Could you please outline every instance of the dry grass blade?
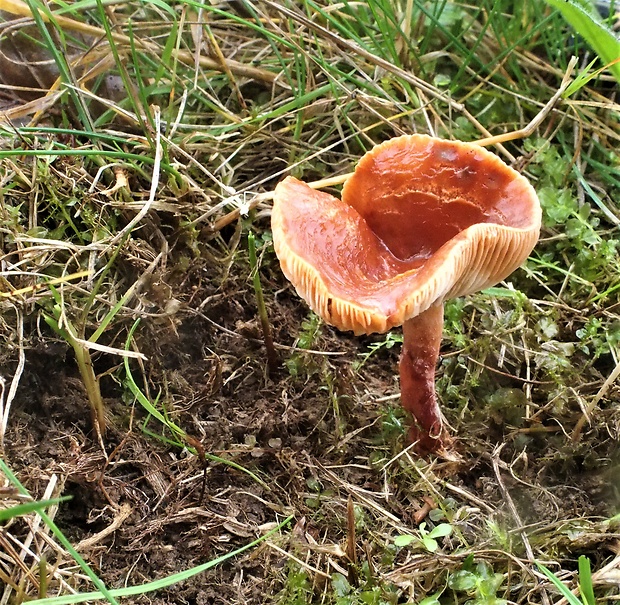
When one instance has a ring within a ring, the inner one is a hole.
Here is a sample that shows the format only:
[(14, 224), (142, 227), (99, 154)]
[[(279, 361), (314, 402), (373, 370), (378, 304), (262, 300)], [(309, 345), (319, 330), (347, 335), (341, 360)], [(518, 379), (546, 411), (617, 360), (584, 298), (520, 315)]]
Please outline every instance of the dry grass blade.
[(24, 370), (26, 360), (24, 348), (24, 326), (23, 313), (17, 306), (13, 305), (17, 324), (16, 329), (18, 340), (17, 344), (18, 350), (18, 362), (7, 392), (6, 387), (6, 379), (0, 375), (0, 452), (4, 451), (4, 440), (9, 420), (11, 405), (17, 393), (17, 389)]
[[(49, 534), (47, 526), (41, 523), (41, 519), (35, 512), (26, 518), (22, 517), (13, 520), (5, 526), (2, 535), (2, 549), (5, 554), (0, 561), (0, 569), (7, 579), (0, 601), (3, 605), (11, 602), (22, 595), (27, 594), (34, 588), (35, 594), (39, 594), (42, 586), (62, 586), (67, 590), (72, 591), (70, 579), (73, 574), (71, 569), (72, 565), (65, 563), (71, 559)], [(62, 489), (62, 483), (59, 487), (57, 475), (51, 475), (42, 495), (42, 500), (49, 500)], [(52, 519), (56, 515), (57, 507), (51, 507), (46, 511)], [(0, 507), (11, 506), (11, 500), (0, 500)], [(48, 564), (55, 560), (57, 564)]]
[[(47, 280), (38, 284), (8, 291), (9, 292), (0, 292), (0, 298), (16, 298), (22, 295), (36, 292), (47, 286), (52, 286), (61, 284), (92, 275), (92, 271), (88, 270), (84, 270), (60, 277)], [(11, 276), (9, 275), (5, 276), (6, 277)]]

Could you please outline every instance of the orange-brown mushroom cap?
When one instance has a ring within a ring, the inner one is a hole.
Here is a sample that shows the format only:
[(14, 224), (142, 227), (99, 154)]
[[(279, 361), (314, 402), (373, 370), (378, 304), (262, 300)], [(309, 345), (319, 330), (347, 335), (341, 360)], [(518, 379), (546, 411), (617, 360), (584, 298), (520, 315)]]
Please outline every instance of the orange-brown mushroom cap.
[(284, 273), (313, 310), (329, 323), (342, 330), (352, 330), (357, 334), (387, 331), (445, 300), (477, 291), (501, 281), (523, 263), (538, 240), (541, 221), (541, 209), (535, 191), (526, 179), (490, 152), (475, 144), (447, 141), (423, 135), (408, 135), (392, 139), (375, 147), (362, 158), (343, 188), (342, 199), (316, 190), (289, 176), (276, 186), (272, 216), (274, 247)]

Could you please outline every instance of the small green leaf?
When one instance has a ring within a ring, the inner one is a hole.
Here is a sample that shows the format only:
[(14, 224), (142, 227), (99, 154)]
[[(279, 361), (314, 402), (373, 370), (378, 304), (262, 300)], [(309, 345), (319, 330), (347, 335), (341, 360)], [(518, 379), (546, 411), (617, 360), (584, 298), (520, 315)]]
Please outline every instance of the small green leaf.
[(348, 581), (345, 576), (339, 573), (335, 573), (332, 577), (332, 586), (337, 597), (343, 597), (347, 595), (351, 592), (351, 587)]
[(394, 544), (399, 547), (405, 547), (409, 545), (414, 541), (418, 539), (417, 538), (411, 535), (398, 535), (394, 540)]
[(452, 525), (445, 523), (441, 523), (429, 532), (428, 536), (432, 538), (443, 537), (449, 536), (452, 533), (453, 529)]
[(473, 568), (474, 562), (474, 555), (469, 553), (463, 562), (462, 569), (469, 571)]
[(435, 552), (438, 548), (438, 542), (434, 539), (430, 537), (426, 536), (421, 539), (423, 544), (427, 551), (431, 552)]
[(497, 573), (492, 573), (491, 575), (483, 579), (479, 584), (478, 589), (480, 594), (486, 598), (496, 597), (495, 596), (500, 587), (503, 582), (504, 578), (503, 574)]
[(495, 577), (492, 566), (488, 562), (484, 561), (481, 561), (477, 563), (475, 568), (477, 573), (482, 579), (487, 580)]
[(440, 605), (439, 597), (443, 591), (439, 591), (425, 598), (416, 605)]
[(467, 592), (473, 590), (477, 584), (477, 575), (471, 572), (464, 570), (460, 570), (451, 574), (448, 580), (448, 585), (452, 590)]

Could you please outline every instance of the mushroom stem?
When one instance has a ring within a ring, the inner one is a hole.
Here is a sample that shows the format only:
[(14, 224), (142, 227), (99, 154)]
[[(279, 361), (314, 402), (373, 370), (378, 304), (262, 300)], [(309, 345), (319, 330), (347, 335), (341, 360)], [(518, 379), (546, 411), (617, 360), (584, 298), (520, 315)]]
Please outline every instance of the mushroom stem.
[(441, 415), (435, 392), (435, 371), (442, 337), (443, 323), (443, 304), (436, 304), (417, 316), (408, 319), (403, 325), (403, 345), (399, 364), (402, 406), (413, 416), (414, 424), (410, 430), (410, 437), (413, 442), (417, 442), (416, 450), (422, 453), (436, 451), (442, 447), (443, 428)]

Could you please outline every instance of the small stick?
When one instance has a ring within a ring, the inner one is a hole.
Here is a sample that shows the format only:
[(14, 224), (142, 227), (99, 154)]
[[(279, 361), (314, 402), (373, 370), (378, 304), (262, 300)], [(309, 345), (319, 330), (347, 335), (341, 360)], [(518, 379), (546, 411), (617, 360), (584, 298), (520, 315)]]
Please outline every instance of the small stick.
[(540, 111), (525, 127), (515, 131), (490, 137), (476, 141), (476, 144), (483, 146), (493, 145), (531, 136), (544, 120), (567, 89), (570, 83), (570, 78), (577, 61), (577, 57), (573, 56), (570, 61), (559, 88)]
[(116, 512), (115, 516), (111, 523), (101, 531), (92, 536), (81, 541), (74, 547), (78, 551), (85, 551), (91, 548), (116, 531), (123, 524), (133, 511), (131, 504), (123, 503)]
[(348, 581), (353, 586), (357, 586), (359, 582), (359, 579), (356, 567), (358, 560), (357, 558), (356, 545), (355, 511), (352, 497), (349, 493), (347, 504), (347, 539), (346, 552), (348, 560)]
[(5, 398), (5, 389), (6, 381), (0, 374), (0, 452), (4, 453), (4, 440), (8, 424), (11, 405), (16, 396), (18, 387), (25, 367), (26, 361), (24, 342), (24, 325), (23, 314), (20, 308), (16, 305), (12, 305), (15, 311), (17, 320), (18, 352), (18, 363)]

